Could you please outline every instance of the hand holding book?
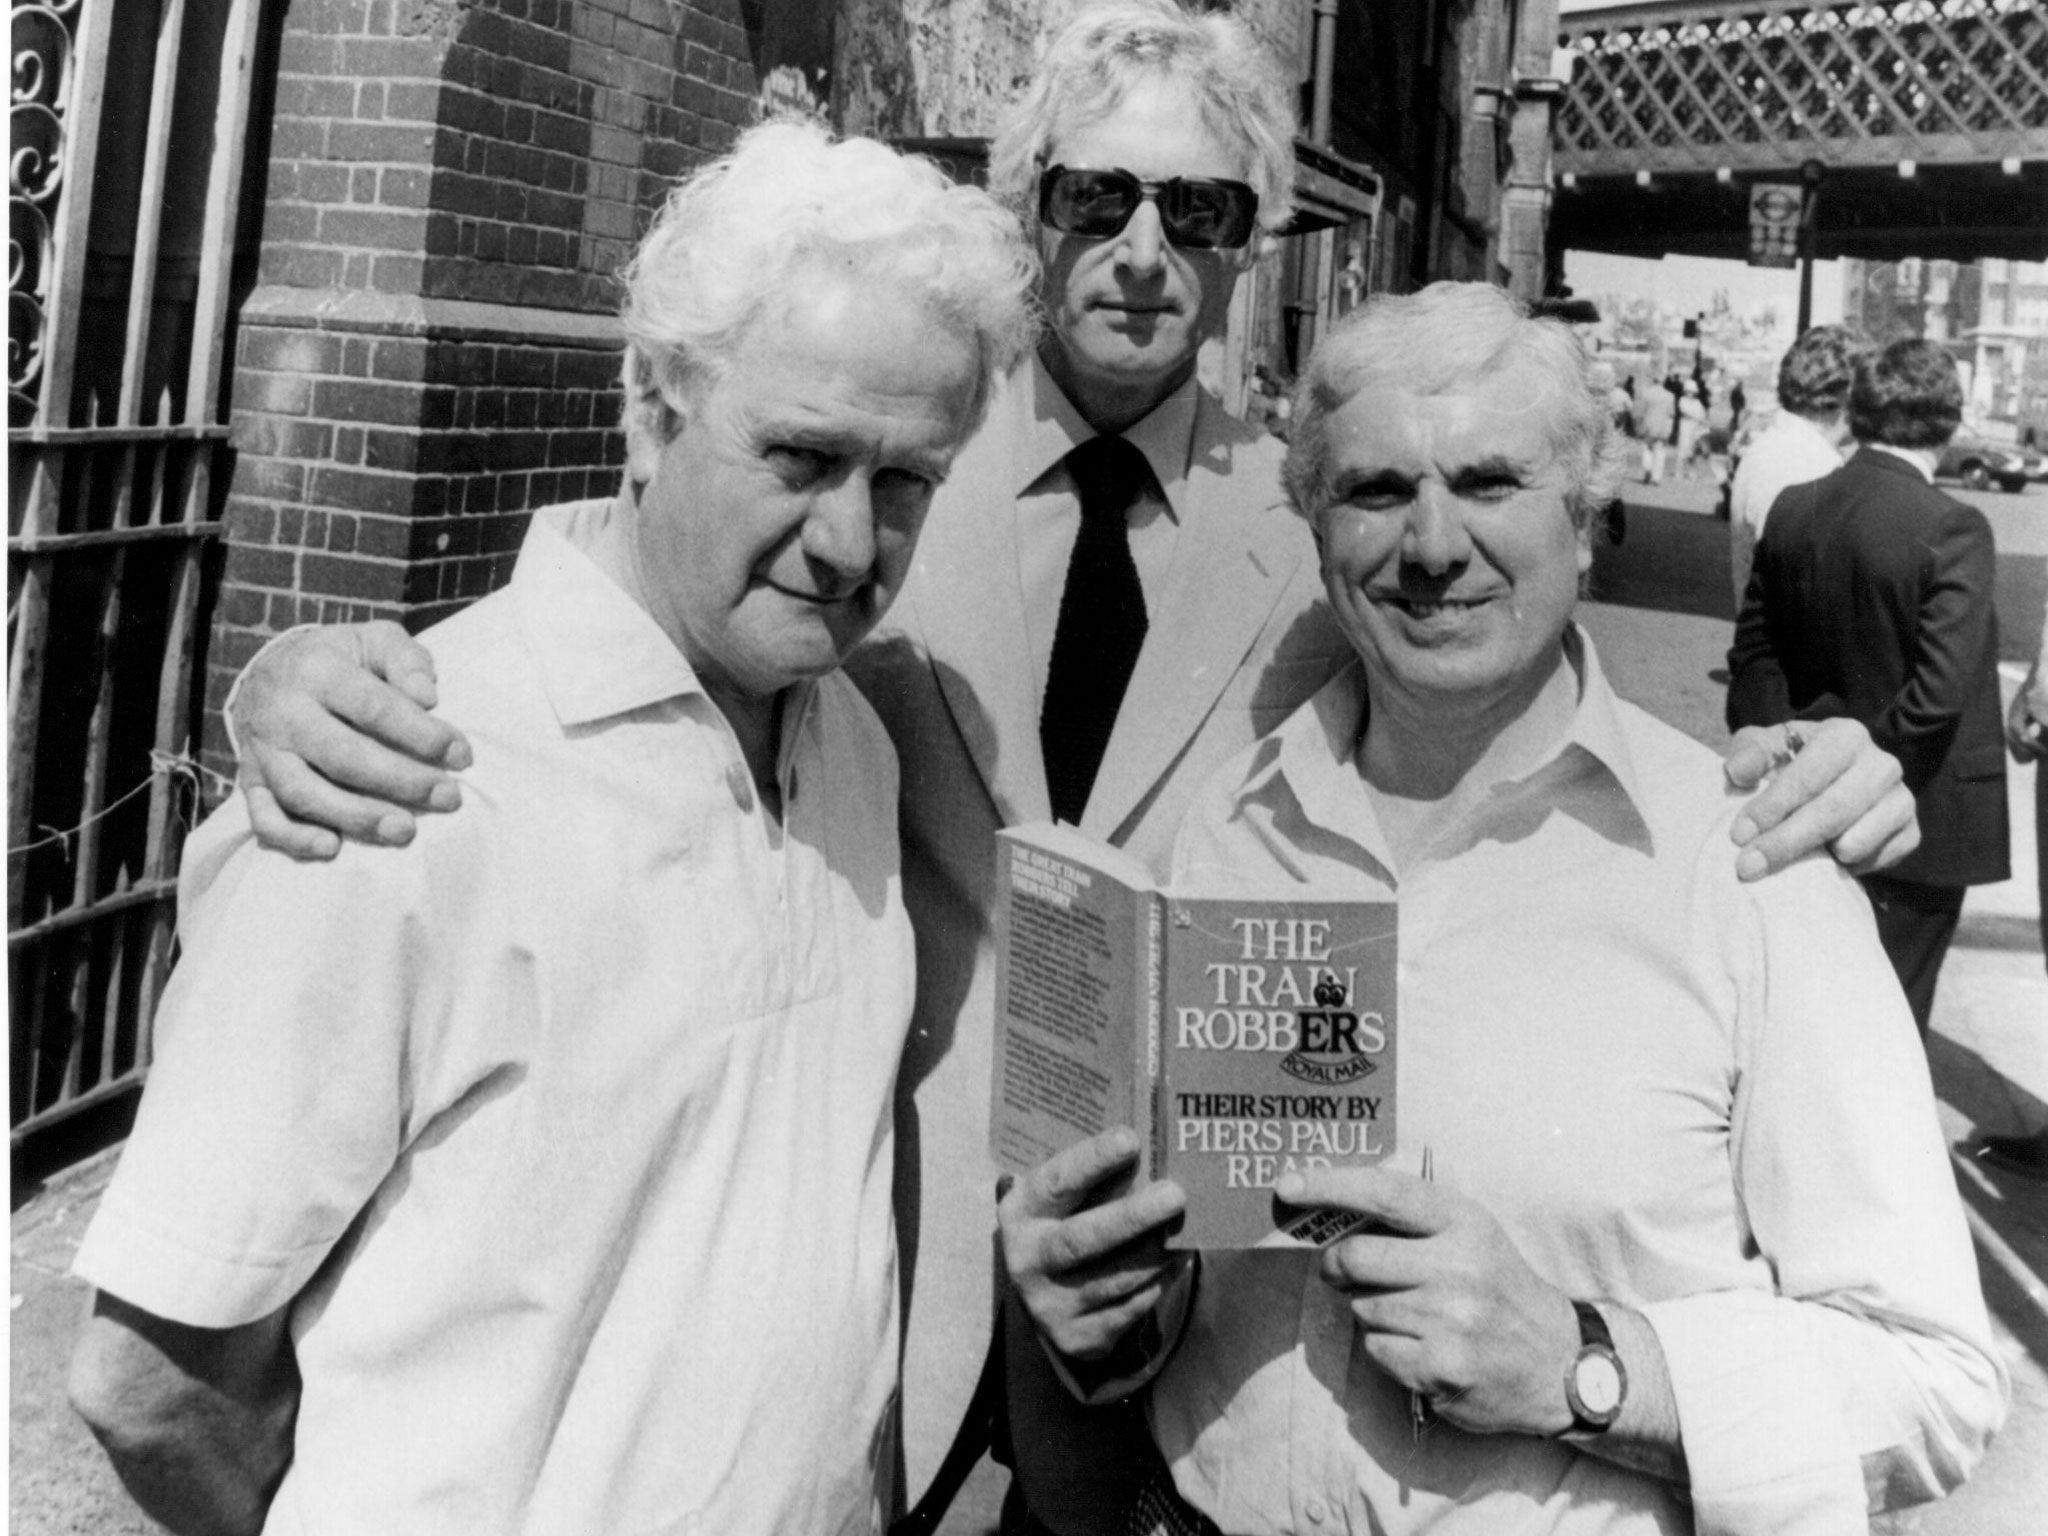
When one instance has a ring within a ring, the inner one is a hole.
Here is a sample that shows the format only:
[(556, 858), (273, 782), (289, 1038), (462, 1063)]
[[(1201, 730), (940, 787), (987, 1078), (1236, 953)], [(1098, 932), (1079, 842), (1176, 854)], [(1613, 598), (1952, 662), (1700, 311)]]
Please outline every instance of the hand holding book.
[(1138, 1135), (1127, 1127), (1116, 1127), (1066, 1148), (1015, 1181), (998, 1205), (1004, 1258), (1011, 1280), (1041, 1336), (1068, 1362), (1102, 1362), (1114, 1354), (1120, 1341), (1151, 1315), (1188, 1255), (1166, 1251), (1165, 1236), (1185, 1211), (1185, 1195), (1167, 1180), (1130, 1188), (1142, 1151)]
[(1253, 896), (1161, 890), (1131, 857), (1066, 827), (1031, 826), (1001, 833), (996, 885), (997, 1045), (992, 1097), (992, 1152), (1015, 1173), (1046, 1166), (1060, 1151), (1115, 1126), (1136, 1132), (1131, 1177), (1171, 1178), (1186, 1195), (1186, 1219), (1168, 1235), (1174, 1249), (1318, 1245), (1344, 1228), (1318, 1214), (1283, 1223), (1271, 1194), (1274, 1180), (1288, 1168), (1378, 1162), (1396, 1147), (1396, 913), (1391, 902), (1319, 899), (1308, 889)]
[(1572, 1425), (1559, 1384), (1579, 1347), (1579, 1332), (1571, 1299), (1537, 1275), (1488, 1209), (1448, 1185), (1382, 1166), (1318, 1167), (1283, 1176), (1274, 1192), (1289, 1205), (1339, 1211), (1359, 1220), (1356, 1230), (1326, 1247), (1320, 1259), (1323, 1280), (1349, 1297), (1366, 1353), (1382, 1371), (1424, 1398), (1437, 1416), (1470, 1432), (1556, 1435)]

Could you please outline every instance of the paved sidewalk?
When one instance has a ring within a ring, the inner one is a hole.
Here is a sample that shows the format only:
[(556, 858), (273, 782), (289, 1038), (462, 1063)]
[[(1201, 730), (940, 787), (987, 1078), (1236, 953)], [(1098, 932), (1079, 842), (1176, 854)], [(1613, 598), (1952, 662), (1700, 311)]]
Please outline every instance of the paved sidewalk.
[[(2007, 774), (2014, 838), (2014, 877), (2003, 884), (1973, 889), (1939, 989), (1929, 1050), (1944, 1127), (1956, 1142), (1978, 1133), (2032, 1132), (2048, 1125), (2048, 970), (2044, 970), (2037, 896), (2032, 773), (2047, 771), (2037, 766)], [(1888, 1528), (1900, 1536), (2017, 1536), (2041, 1530), (2048, 1507), (2048, 1186), (1957, 1157), (1958, 1181), (1976, 1242), (1985, 1294), (2014, 1385), (2008, 1427), (1971, 1483), (1945, 1504), (1896, 1517)], [(2001, 667), (2006, 702), (2020, 682), (2022, 668)]]
[[(1980, 1132), (2029, 1132), (2048, 1125), (2048, 969), (2044, 969), (2036, 897), (2031, 774), (2040, 769), (2017, 769), (2008, 775), (2014, 834), (2014, 879), (1972, 891), (1940, 984), (1928, 1050), (1944, 1128), (1954, 1143)], [(2048, 1185), (1993, 1170), (1958, 1155), (1954, 1160), (1997, 1338), (2013, 1380), (2012, 1404), (2006, 1428), (1970, 1482), (1948, 1501), (1891, 1517), (1877, 1527), (1889, 1536), (2035, 1536), (2048, 1510)], [(2018, 677), (2005, 678), (2008, 697)]]
[(85, 1288), (66, 1274), (70, 1261), (115, 1163), (116, 1147), (56, 1175), (13, 1214), (10, 1251), (10, 1385), (8, 1530), (18, 1536), (144, 1536), (159, 1529), (130, 1502), (96, 1443), (68, 1407), (64, 1387), (66, 1360), (85, 1306)]

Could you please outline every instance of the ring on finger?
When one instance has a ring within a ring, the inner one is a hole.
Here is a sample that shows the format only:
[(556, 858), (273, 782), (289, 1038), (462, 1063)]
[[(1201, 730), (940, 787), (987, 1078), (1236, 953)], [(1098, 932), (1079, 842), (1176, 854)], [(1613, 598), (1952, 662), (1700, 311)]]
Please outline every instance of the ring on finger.
[(1792, 762), (1807, 743), (1807, 738), (1801, 723), (1792, 720), (1782, 724), (1783, 740), (1771, 750), (1770, 771), (1775, 772), (1784, 768)]

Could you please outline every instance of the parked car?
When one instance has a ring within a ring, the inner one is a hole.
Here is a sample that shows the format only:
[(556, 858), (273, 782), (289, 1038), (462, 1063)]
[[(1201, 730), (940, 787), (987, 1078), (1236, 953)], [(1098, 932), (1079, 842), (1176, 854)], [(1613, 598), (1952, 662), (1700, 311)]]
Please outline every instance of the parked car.
[(1983, 490), (1995, 483), (2004, 491), (2017, 492), (2023, 490), (2030, 477), (2040, 472), (2033, 453), (2011, 445), (1996, 443), (1966, 432), (1958, 432), (1944, 451), (1936, 469), (1937, 478), (1957, 478), (1972, 489)]

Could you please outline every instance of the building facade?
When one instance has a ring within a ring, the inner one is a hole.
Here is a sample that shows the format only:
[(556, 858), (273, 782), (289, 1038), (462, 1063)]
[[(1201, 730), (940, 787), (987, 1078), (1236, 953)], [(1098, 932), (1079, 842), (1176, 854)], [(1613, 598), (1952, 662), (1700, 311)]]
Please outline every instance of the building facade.
[(1848, 260), (1844, 264), (1844, 318), (1879, 339), (1911, 335), (1941, 342), (1956, 356), (1966, 387), (1966, 425), (2002, 439), (2048, 441), (2048, 263), (1991, 258), (1969, 262), (1908, 259), (1892, 262)]
[[(208, 709), (263, 638), (292, 623), (380, 613), (423, 625), (481, 594), (505, 576), (528, 509), (609, 486), (618, 470), (612, 272), (671, 183), (766, 109), (810, 108), (845, 132), (914, 139), (982, 140), (1074, 5), (930, 0), (485, 0), (290, 0), (282, 17), (254, 284), (238, 309), (233, 390), (235, 469), (226, 509), (226, 559), (208, 666)], [(1233, 407), (1253, 410), (1258, 380), (1288, 381), (1322, 326), (1369, 291), (1409, 288), (1439, 276), (1483, 278), (1539, 294), (1554, 4), (1495, 0), (1245, 0), (1237, 7), (1273, 46), (1303, 93), (1305, 218), (1245, 286), (1228, 345), (1205, 366)]]

